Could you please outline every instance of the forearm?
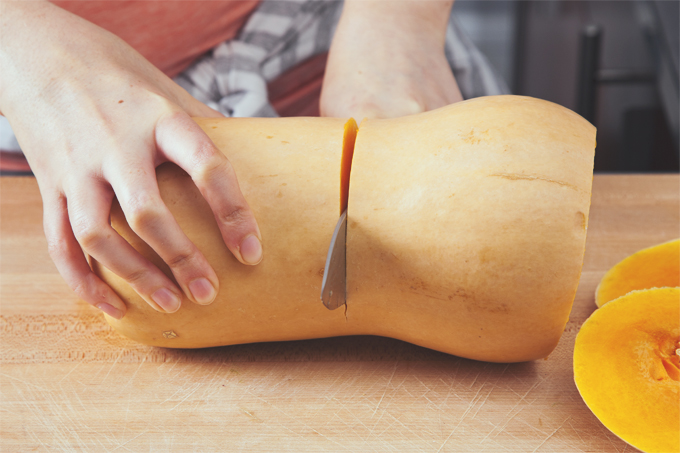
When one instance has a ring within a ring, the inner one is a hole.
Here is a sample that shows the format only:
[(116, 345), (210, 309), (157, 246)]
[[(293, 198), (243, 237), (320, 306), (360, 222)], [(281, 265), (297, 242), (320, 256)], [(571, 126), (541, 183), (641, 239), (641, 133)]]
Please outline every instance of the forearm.
[(438, 42), (443, 46), (449, 17), (454, 0), (346, 0), (343, 10), (341, 22), (342, 26), (351, 27), (358, 33), (389, 37), (396, 32), (432, 39)]
[(453, 0), (438, 1), (434, 0), (347, 0), (330, 50), (321, 98), (320, 109), (323, 116), (353, 116), (360, 120), (366, 118), (403, 116), (429, 110), (463, 100), (444, 52), (446, 33)]
[(18, 85), (15, 81), (29, 78), (46, 80), (54, 77), (51, 64), (44, 57), (50, 53), (40, 51), (53, 44), (55, 35), (61, 31), (63, 20), (57, 12), (58, 8), (45, 0), (29, 1), (10, 1), (2, 0), (0, 4), (0, 110), (7, 110), (11, 98), (17, 98), (21, 97), (18, 92), (24, 84)]

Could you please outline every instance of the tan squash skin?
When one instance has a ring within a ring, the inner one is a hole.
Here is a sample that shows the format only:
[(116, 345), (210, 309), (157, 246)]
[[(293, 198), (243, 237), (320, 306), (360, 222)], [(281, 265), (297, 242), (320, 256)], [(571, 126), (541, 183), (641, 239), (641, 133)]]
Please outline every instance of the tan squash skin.
[[(472, 359), (502, 362), (524, 361), (545, 357), (555, 347), (567, 320), (580, 275), (591, 191), (595, 129), (578, 115), (552, 103), (523, 97), (503, 96), (471, 100), (417, 116), (398, 119), (363, 121), (358, 134), (350, 180), (348, 242), (348, 309), (326, 310), (319, 298), (325, 255), (339, 211), (339, 178), (344, 120), (314, 118), (197, 120), (233, 163), (244, 193), (256, 215), (264, 239), (264, 260), (256, 267), (241, 266), (223, 245), (211, 212), (187, 176), (169, 165), (159, 169), (159, 185), (165, 201), (186, 232), (215, 268), (222, 284), (218, 300), (209, 306), (197, 306), (186, 300), (177, 314), (157, 313), (117, 277), (93, 262), (95, 270), (128, 302), (129, 309), (122, 321), (106, 318), (118, 331), (142, 343), (179, 348), (363, 334), (385, 335)], [(136, 247), (167, 271), (156, 255), (129, 230), (119, 209), (112, 214), (112, 224)]]
[(485, 361), (508, 362), (531, 360), (547, 356), (555, 347), (566, 324), (578, 284), (582, 265), (590, 200), (596, 129), (580, 116), (553, 103), (524, 97), (501, 96), (470, 100), (413, 117), (362, 122), (357, 139), (350, 184), (347, 264), (348, 272), (348, 320), (373, 319), (372, 333), (392, 337), (453, 354)]
[[(216, 301), (207, 306), (199, 306), (184, 298), (179, 312), (168, 314), (155, 311), (121, 279), (95, 262), (94, 267), (127, 303), (128, 311), (121, 321), (107, 316), (108, 322), (121, 333), (137, 341), (152, 345), (177, 348), (206, 347), (231, 344), (311, 338), (350, 334), (354, 332), (345, 320), (344, 310), (328, 311), (320, 301), (320, 290), (328, 245), (339, 215), (340, 199), (340, 170), (344, 119), (299, 119), (201, 119), (197, 120), (218, 147), (227, 154), (238, 176), (240, 186), (256, 216), (263, 240), (264, 258), (258, 266), (246, 266), (238, 262), (224, 245), (212, 212), (187, 174), (174, 165), (162, 165), (158, 170), (159, 186), (163, 199), (187, 235), (204, 254), (215, 270), (220, 281), (220, 291)], [(169, 269), (152, 250), (130, 230), (120, 210), (117, 206), (112, 213), (112, 224), (130, 243), (169, 275)]]

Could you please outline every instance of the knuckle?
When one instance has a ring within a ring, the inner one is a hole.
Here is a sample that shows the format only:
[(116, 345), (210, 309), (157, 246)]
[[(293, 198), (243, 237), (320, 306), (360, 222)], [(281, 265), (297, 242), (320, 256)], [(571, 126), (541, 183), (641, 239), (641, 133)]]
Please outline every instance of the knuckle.
[(181, 252), (173, 255), (165, 262), (172, 268), (179, 268), (188, 266), (194, 263), (196, 254), (192, 251), (193, 252)]
[(75, 294), (80, 298), (84, 300), (89, 303), (93, 303), (92, 299), (90, 296), (89, 286), (85, 280), (81, 280), (74, 282), (69, 285)]
[(167, 97), (153, 92), (152, 96), (155, 96), (154, 100), (161, 110), (165, 112), (164, 120), (166, 120), (172, 123), (185, 120), (188, 116), (183, 110), (179, 109), (175, 103)]
[(101, 285), (97, 285), (97, 283), (92, 275), (88, 275), (87, 277), (80, 279), (69, 284), (70, 287), (79, 298), (94, 306), (101, 302), (105, 302), (107, 299), (107, 288)]
[[(97, 249), (106, 238), (106, 225), (100, 225), (96, 222), (88, 219), (80, 219), (72, 223), (72, 227), (74, 235), (79, 243), (84, 249), (89, 250)], [(55, 251), (63, 251), (63, 248), (60, 248)]]
[(126, 204), (125, 208), (127, 221), (132, 229), (137, 232), (142, 231), (151, 225), (157, 223), (164, 215), (163, 204), (161, 200), (157, 200), (156, 198), (144, 193), (140, 193), (133, 196), (126, 200)]
[(218, 219), (221, 223), (229, 225), (236, 225), (240, 224), (246, 220), (249, 216), (249, 210), (245, 207), (239, 206), (229, 210), (221, 211), (218, 216)]
[(47, 238), (47, 249), (49, 254), (53, 261), (57, 261), (64, 257), (68, 255), (68, 247), (65, 241), (58, 238)]
[(149, 270), (141, 268), (143, 269), (136, 269), (128, 272), (120, 276), (132, 286), (135, 287), (144, 281), (149, 277)]
[(232, 172), (231, 164), (228, 159), (218, 152), (211, 143), (202, 144), (194, 154), (195, 173), (194, 180), (198, 182), (205, 182), (210, 181), (216, 178)]
[(97, 300), (98, 300), (95, 288), (93, 288), (92, 281), (86, 277), (87, 278), (81, 278), (75, 281), (71, 281), (69, 285), (76, 295), (83, 300), (93, 305), (96, 304)]

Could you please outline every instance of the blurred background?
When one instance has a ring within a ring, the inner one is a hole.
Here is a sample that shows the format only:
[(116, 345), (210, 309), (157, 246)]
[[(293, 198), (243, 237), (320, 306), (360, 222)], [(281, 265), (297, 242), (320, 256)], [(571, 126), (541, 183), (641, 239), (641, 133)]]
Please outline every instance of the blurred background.
[[(679, 108), (680, 0), (455, 0), (453, 16), (503, 77), (513, 93), (549, 100), (576, 111), (598, 127), (595, 172), (680, 172)], [(0, 174), (30, 174), (25, 160), (16, 158), (16, 154), (0, 153)], [(319, 90), (325, 58), (321, 58), (317, 73)], [(287, 93), (277, 93), (270, 88), (270, 97), (274, 99)], [(300, 78), (299, 70), (292, 77)]]
[(678, 136), (679, 79), (678, 64), (680, 49), (680, 0), (621, 0), (605, 1), (569, 0), (456, 0), (453, 11), (456, 19), (504, 78), (514, 94), (528, 95), (552, 101), (574, 110), (588, 119), (598, 127), (595, 172), (679, 172), (680, 151)]

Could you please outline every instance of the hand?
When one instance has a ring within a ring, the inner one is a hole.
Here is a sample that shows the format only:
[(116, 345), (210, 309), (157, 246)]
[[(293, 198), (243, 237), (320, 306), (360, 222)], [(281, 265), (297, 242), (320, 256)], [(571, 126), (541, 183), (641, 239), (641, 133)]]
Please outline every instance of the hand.
[(359, 121), (365, 118), (387, 118), (419, 113), (460, 101), (462, 97), (444, 53), (445, 34), (452, 1), (393, 1), (347, 0), (331, 46), (321, 94), (320, 109), (322, 116), (343, 117), (353, 117)]
[[(172, 161), (188, 172), (213, 210), (225, 242), (237, 259), (246, 264), (257, 264), (262, 258), (261, 238), (255, 218), (241, 192), (234, 172), (228, 160), (192, 120), (192, 116), (214, 117), (220, 114), (197, 101), (116, 36), (47, 2), (4, 2), (0, 16), (0, 109), (9, 121), (38, 181), (44, 206), (44, 227), (50, 254), (63, 278), (80, 297), (113, 317), (122, 318), (126, 309), (124, 302), (90, 270), (83, 251), (124, 279), (156, 310), (172, 313), (180, 308), (182, 291), (193, 303), (210, 304), (220, 288), (217, 276), (202, 254), (181, 230), (160, 197), (154, 169), (163, 162)], [(177, 284), (132, 248), (109, 224), (109, 214), (115, 194), (131, 227), (139, 237), (149, 244), (170, 267)]]

